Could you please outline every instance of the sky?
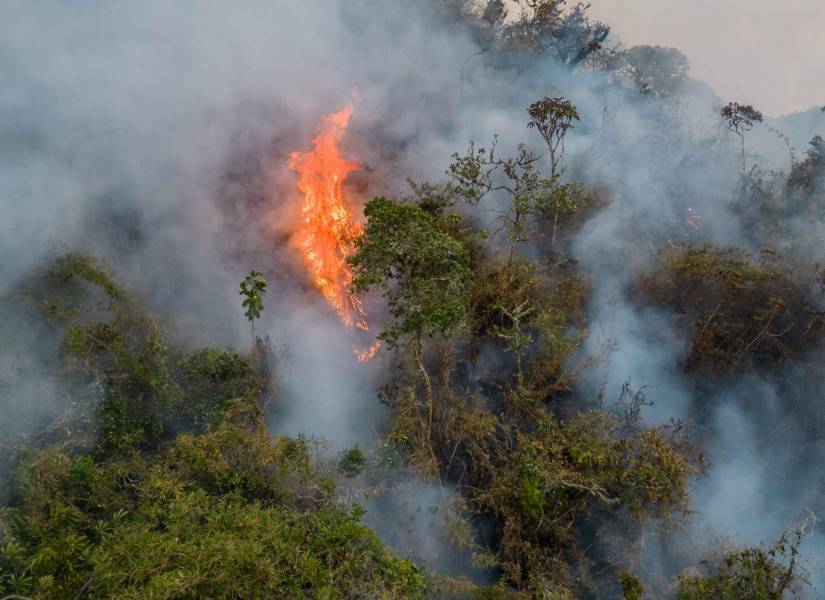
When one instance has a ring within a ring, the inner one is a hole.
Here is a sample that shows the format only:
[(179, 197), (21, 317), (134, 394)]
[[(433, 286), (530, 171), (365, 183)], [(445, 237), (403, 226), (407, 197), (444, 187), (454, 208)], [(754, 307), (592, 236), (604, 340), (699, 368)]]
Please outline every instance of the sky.
[(723, 99), (754, 105), (767, 115), (774, 116), (805, 110), (816, 105), (825, 105), (825, 37), (821, 34), (825, 23), (825, 0), (592, 0), (591, 14), (612, 26), (614, 32), (627, 47), (644, 44), (676, 47), (687, 55), (692, 65), (691, 76), (706, 81)]

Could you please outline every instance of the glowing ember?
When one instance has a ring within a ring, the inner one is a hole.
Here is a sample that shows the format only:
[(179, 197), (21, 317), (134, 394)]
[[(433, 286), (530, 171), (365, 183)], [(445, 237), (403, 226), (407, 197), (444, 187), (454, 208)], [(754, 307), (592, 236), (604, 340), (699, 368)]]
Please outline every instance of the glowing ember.
[[(361, 232), (361, 226), (354, 221), (342, 194), (342, 187), (349, 174), (360, 170), (360, 165), (344, 158), (338, 146), (347, 129), (354, 108), (350, 105), (342, 110), (324, 117), (312, 151), (306, 154), (295, 152), (290, 155), (290, 168), (299, 174), (298, 187), (304, 198), (300, 217), (293, 240), (302, 253), (307, 267), (317, 287), (347, 327), (368, 330), (364, 308), (359, 300), (348, 291), (352, 280), (352, 273), (345, 260), (354, 250), (353, 241)], [(362, 362), (372, 357), (379, 347), (377, 343), (362, 353), (354, 348), (355, 356)]]
[(701, 224), (702, 216), (696, 211), (692, 208), (688, 206), (687, 211), (686, 223), (692, 227), (696, 229), (701, 228)]

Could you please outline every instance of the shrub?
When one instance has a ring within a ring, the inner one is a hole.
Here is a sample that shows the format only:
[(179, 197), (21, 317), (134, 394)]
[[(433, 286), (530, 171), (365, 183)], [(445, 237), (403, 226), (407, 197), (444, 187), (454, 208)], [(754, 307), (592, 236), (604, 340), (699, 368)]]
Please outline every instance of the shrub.
[[(272, 387), (272, 380), (266, 365), (272, 358), (265, 341), (261, 341), (249, 352), (243, 355), (231, 349), (213, 348), (193, 352), (169, 340), (158, 322), (151, 318), (139, 301), (116, 283), (110, 270), (87, 255), (71, 254), (57, 260), (44, 276), (29, 282), (27, 293), (63, 333), (62, 348), (67, 365), (62, 374), (74, 391), (76, 405), (89, 408), (95, 416), (98, 450), (107, 453), (150, 447), (172, 438), (178, 431), (202, 431), (219, 420), (224, 410), (235, 400), (242, 399), (252, 405)], [(89, 430), (86, 422), (75, 429)]]
[[(418, 567), (393, 555), (361, 521), (362, 509), (338, 504), (332, 480), (319, 469), (313, 456), (316, 443), (305, 438), (271, 437), (265, 429), (263, 406), (272, 393), (271, 356), (267, 342), (258, 341), (247, 355), (217, 347), (193, 352), (170, 341), (136, 299), (115, 284), (110, 272), (87, 256), (64, 256), (44, 277), (29, 283), (28, 294), (63, 333), (64, 371), (73, 407), (92, 407), (60, 417), (62, 435), (37, 436), (9, 477), (8, 493), (0, 507), (0, 596), (15, 595), (37, 598), (258, 598), (263, 597), (372, 598), (417, 598), (425, 596), (426, 582)], [(68, 443), (73, 430), (97, 428), (96, 444)]]
[(778, 600), (802, 597), (802, 585), (807, 583), (806, 576), (797, 563), (798, 550), (805, 533), (801, 526), (792, 531), (785, 532), (777, 543), (767, 548), (752, 547), (726, 552), (716, 561), (704, 561), (707, 573), (703, 575), (696, 573), (681, 573), (677, 579), (677, 600), (737, 600), (743, 598), (758, 600)]
[(718, 373), (744, 370), (752, 366), (768, 369), (776, 368), (787, 360), (798, 356), (820, 339), (825, 331), (825, 321), (804, 284), (795, 273), (765, 263), (758, 264), (746, 253), (738, 249), (705, 246), (698, 248), (668, 248), (660, 252), (658, 261), (654, 269), (638, 278), (639, 295), (648, 303), (671, 307), (677, 314), (677, 327), (688, 332), (690, 342), (686, 366), (690, 370), (710, 369)]
[(0, 594), (24, 594), (41, 598), (73, 598), (82, 591), (90, 597), (143, 598), (219, 597), (224, 598), (293, 597), (345, 598), (356, 597), (407, 598), (424, 597), (425, 576), (409, 561), (398, 559), (359, 521), (363, 512), (338, 505), (333, 496), (334, 486), (315, 467), (307, 440), (268, 436), (258, 415), (240, 403), (205, 434), (186, 433), (151, 453), (120, 454), (99, 460), (87, 455), (71, 456), (55, 446), (35, 450), (16, 468), (9, 505), (0, 511)]
[(353, 477), (359, 474), (364, 468), (367, 462), (366, 456), (357, 444), (343, 453), (338, 464), (338, 471), (349, 477)]

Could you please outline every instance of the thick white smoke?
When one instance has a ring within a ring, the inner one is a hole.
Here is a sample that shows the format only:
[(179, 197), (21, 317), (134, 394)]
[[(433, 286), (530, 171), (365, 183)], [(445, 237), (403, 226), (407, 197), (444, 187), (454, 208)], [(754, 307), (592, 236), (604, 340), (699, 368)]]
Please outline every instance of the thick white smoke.
[[(614, 341), (616, 349), (583, 384), (581, 394), (617, 394), (626, 379), (649, 387), (654, 405), (644, 416), (652, 424), (674, 417), (692, 417), (692, 384), (678, 371), (684, 345), (665, 336), (672, 314), (640, 308), (625, 296), (635, 269), (647, 266), (669, 234), (680, 231), (689, 208), (701, 215), (701, 240), (749, 246), (743, 228), (729, 208), (737, 184), (736, 157), (716, 145), (719, 130), (713, 109), (722, 102), (699, 84), (666, 103), (607, 85), (588, 74), (572, 76), (547, 59), (506, 68), (489, 58), (434, 0), (391, 3), (374, 0), (110, 3), (5, 1), (0, 10), (0, 239), (0, 295), (10, 292), (24, 273), (56, 253), (81, 248), (112, 263), (125, 283), (177, 322), (180, 335), (195, 343), (249, 344), (249, 333), (236, 292), (238, 281), (253, 267), (271, 279), (263, 322), (256, 328), (285, 350), (278, 371), (282, 394), (273, 430), (322, 436), (336, 449), (372, 440), (385, 418), (374, 394), (380, 362), (363, 367), (353, 360), (349, 335), (307, 280), (285, 240), (285, 229), (298, 201), (294, 175), (286, 169), (288, 152), (307, 149), (320, 116), (344, 105), (356, 89), (360, 98), (343, 151), (366, 167), (355, 179), (366, 193), (399, 193), (405, 178), (439, 180), (452, 152), (462, 150), (470, 138), (486, 144), (499, 133), (503, 150), (525, 140), (538, 150), (540, 140), (525, 128), (525, 107), (541, 96), (567, 96), (584, 116), (568, 141), (569, 176), (610, 190), (611, 203), (584, 226), (572, 249), (594, 284), (588, 352)], [(805, 507), (817, 502), (821, 481), (814, 474), (825, 448), (800, 440), (802, 426), (790, 425), (782, 446), (763, 438), (766, 427), (786, 408), (763, 382), (739, 381), (720, 391), (708, 423), (712, 471), (694, 495), (700, 526), (712, 526), (746, 543), (773, 538)], [(37, 365), (46, 360), (36, 338), (12, 346), (24, 334), (6, 326), (0, 345), (0, 378), (6, 379), (0, 409), (4, 422), (17, 420), (22, 408), (40, 402), (46, 411), (56, 392)], [(789, 472), (791, 490), (773, 490), (778, 474)], [(776, 155), (775, 138), (767, 137), (762, 154)], [(23, 350), (33, 354), (27, 367), (14, 362)], [(806, 449), (803, 463), (793, 451), (795, 440)]]

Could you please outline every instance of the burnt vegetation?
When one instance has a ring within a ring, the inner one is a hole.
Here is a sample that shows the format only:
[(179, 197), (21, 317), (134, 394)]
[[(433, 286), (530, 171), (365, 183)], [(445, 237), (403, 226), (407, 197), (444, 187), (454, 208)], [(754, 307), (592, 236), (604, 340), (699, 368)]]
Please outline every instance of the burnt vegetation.
[(696, 370), (709, 369), (718, 374), (755, 369), (777, 369), (787, 362), (798, 358), (820, 341), (825, 331), (825, 313), (822, 312), (815, 271), (803, 278), (804, 272), (783, 264), (772, 254), (764, 254), (759, 261), (739, 248), (696, 247), (668, 248), (660, 252), (654, 269), (640, 276), (637, 282), (640, 296), (647, 302), (671, 308), (675, 311), (682, 337), (690, 341), (685, 369)]
[[(574, 255), (573, 237), (608, 202), (603, 193), (568, 176), (564, 147), (584, 116), (570, 99), (550, 94), (525, 107), (523, 133), (542, 149), (538, 153), (515, 139), (509, 155), (497, 138), (454, 154), (440, 181), (411, 182), (408, 197), (376, 197), (365, 204), (365, 226), (350, 258), (353, 294), (378, 293), (388, 311), (378, 335), (388, 356), (380, 396), (392, 416), (375, 447), (352, 447), (333, 460), (319, 451), (320, 440), (270, 435), (267, 429), (269, 410), (278, 404), (277, 361), (268, 338), (253, 337), (251, 348), (192, 348), (178, 341), (172, 325), (153, 313), (99, 260), (81, 253), (67, 254), (24, 280), (8, 303), (26, 318), (43, 320), (52, 349), (51, 373), (65, 388), (60, 414), (21, 441), (0, 427), (0, 450), (6, 466), (0, 510), (0, 598), (580, 598), (777, 599), (804, 595), (809, 589), (797, 556), (809, 530), (799, 525), (768, 546), (722, 547), (662, 579), (647, 573), (639, 540), (643, 529), (679, 533), (692, 516), (691, 490), (709, 469), (698, 426), (675, 419), (651, 426), (642, 416), (658, 392), (626, 384), (616, 397), (587, 391), (581, 380), (613, 349), (587, 346), (593, 283)], [(666, 314), (669, 334), (685, 346), (680, 368), (708, 388), (748, 372), (773, 377), (821, 346), (825, 333), (824, 270), (806, 262), (805, 239), (777, 251), (775, 242), (800, 214), (821, 221), (825, 142), (816, 135), (807, 152), (772, 188), (765, 173), (748, 171), (745, 138), (764, 118), (754, 107), (730, 103), (717, 114), (738, 143), (742, 182), (731, 208), (753, 225), (749, 249), (663, 239), (628, 285), (627, 294), (637, 305)], [(462, 26), (491, 50), (490, 62), (498, 69), (517, 60), (553, 60), (570, 70), (593, 70), (646, 98), (676, 95), (687, 80), (687, 61), (679, 51), (648, 47), (628, 52), (606, 47), (610, 28), (589, 18), (586, 5), (542, 0), (490, 1), (467, 9), (465, 3), (447, 2)], [(443, 511), (451, 517), (450, 537), (487, 576), (483, 583), (440, 575), (397, 555), (362, 521), (363, 510), (340, 491), (353, 487), (373, 488), (401, 473), (412, 474), (445, 489)], [(250, 324), (262, 314), (266, 281), (254, 270), (240, 287)]]

